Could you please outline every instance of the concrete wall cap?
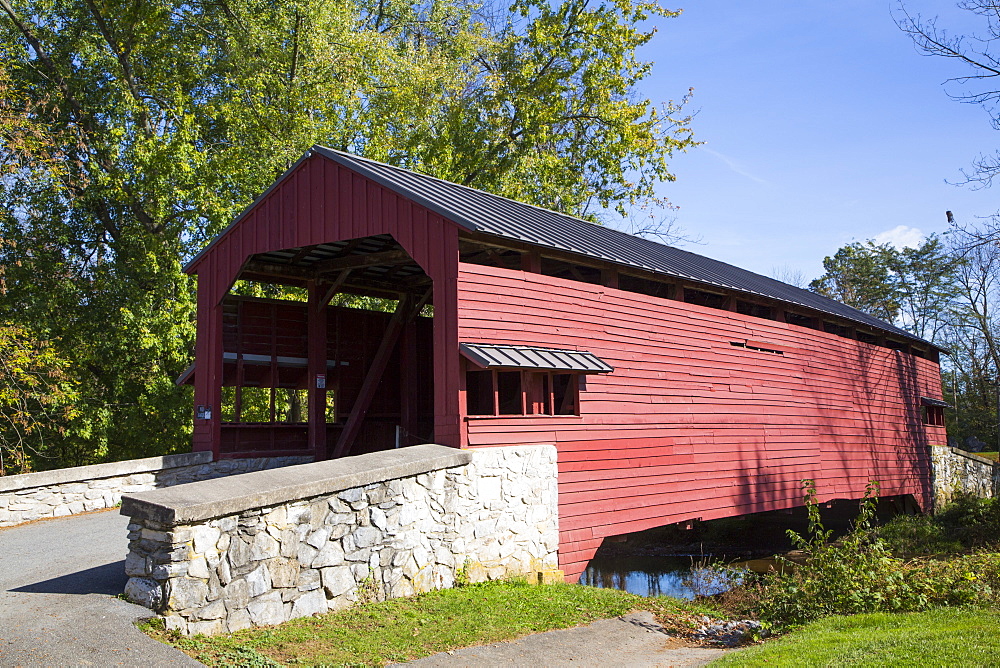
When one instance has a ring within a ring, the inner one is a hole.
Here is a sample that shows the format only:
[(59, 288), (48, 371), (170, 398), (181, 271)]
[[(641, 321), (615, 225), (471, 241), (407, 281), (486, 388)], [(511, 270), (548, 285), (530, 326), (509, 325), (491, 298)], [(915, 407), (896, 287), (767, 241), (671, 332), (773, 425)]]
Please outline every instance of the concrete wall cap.
[(954, 454), (990, 466), (996, 466), (998, 463), (990, 459), (961, 449), (950, 446), (945, 446)]
[(212, 452), (202, 451), (91, 465), (0, 477), (0, 493), (16, 491), (31, 488), (125, 476), (140, 473), (145, 473), (187, 466), (206, 464), (212, 462)]
[(122, 496), (121, 514), (168, 525), (187, 524), (213, 518), (236, 514), (249, 509), (272, 506), (292, 501), (324, 495), (381, 481), (414, 476), (429, 471), (466, 465), (473, 459), (469, 451), (433, 444), (426, 444), (332, 460), (249, 473)]

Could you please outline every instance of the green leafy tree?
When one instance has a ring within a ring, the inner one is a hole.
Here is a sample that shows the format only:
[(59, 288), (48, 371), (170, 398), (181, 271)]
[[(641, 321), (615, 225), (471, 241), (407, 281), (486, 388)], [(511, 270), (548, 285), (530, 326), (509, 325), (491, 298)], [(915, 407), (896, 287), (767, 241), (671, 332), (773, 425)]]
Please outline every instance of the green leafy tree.
[(0, 239), (6, 291), (0, 297), (0, 317), (32, 331), (47, 332), (81, 393), (80, 413), (67, 437), (88, 461), (162, 453), (187, 448), (191, 397), (172, 381), (192, 359), (194, 287), (179, 267), (311, 145), (320, 143), (595, 220), (601, 211), (666, 206), (653, 193), (657, 183), (673, 179), (666, 160), (694, 142), (680, 104), (657, 105), (635, 97), (635, 86), (650, 70), (635, 53), (652, 35), (639, 27), (648, 19), (676, 16), (653, 3), (519, 0), (511, 5), (479, 5), (463, 0), (413, 4), (394, 0), (225, 0), (210, 3), (137, 0), (0, 0)]
[(897, 324), (923, 339), (933, 341), (939, 340), (944, 329), (954, 320), (960, 291), (957, 279), (963, 260), (939, 237), (931, 234), (918, 247), (907, 247), (889, 255), (890, 267), (899, 299), (900, 309)]
[(900, 299), (891, 268), (896, 251), (888, 244), (881, 245), (870, 242), (855, 242), (841, 248), (833, 255), (823, 259), (825, 274), (809, 283), (811, 290), (886, 321), (893, 322), (899, 317), (901, 308)]
[(25, 331), (15, 326), (0, 323), (0, 475), (29, 472), (36, 468), (50, 468), (53, 462), (72, 460), (73, 453), (67, 452), (66, 432), (77, 412), (76, 403), (78, 399), (75, 385), (66, 373), (68, 362), (57, 355), (53, 346), (46, 342), (36, 340)]
[(957, 272), (962, 260), (936, 236), (932, 235), (915, 248), (897, 249), (888, 244), (877, 244), (873, 241), (852, 243), (838, 250), (835, 255), (824, 259), (825, 274), (809, 284), (812, 290), (906, 329), (921, 338), (934, 341), (954, 317), (956, 301), (960, 291), (957, 281)]

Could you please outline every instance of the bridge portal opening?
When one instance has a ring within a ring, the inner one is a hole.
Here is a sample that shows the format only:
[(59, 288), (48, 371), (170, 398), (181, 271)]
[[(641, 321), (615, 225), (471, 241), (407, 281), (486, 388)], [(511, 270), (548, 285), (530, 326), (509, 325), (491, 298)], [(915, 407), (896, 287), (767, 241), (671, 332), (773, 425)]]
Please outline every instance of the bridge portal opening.
[[(263, 253), (249, 257), (222, 303), (222, 357), (219, 452), (222, 457), (309, 455), (322, 459), (361, 454), (433, 441), (433, 286), (430, 277), (389, 234)], [(184, 381), (192, 382), (193, 370)]]

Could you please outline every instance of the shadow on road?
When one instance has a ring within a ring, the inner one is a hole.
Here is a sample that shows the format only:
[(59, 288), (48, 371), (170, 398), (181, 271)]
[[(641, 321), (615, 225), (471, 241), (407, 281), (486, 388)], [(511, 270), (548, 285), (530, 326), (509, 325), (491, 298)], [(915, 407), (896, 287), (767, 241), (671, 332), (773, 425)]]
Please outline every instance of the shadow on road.
[(128, 579), (124, 571), (124, 560), (110, 563), (84, 570), (8, 590), (13, 592), (36, 593), (74, 594), (89, 594), (94, 593), (114, 596), (123, 592)]

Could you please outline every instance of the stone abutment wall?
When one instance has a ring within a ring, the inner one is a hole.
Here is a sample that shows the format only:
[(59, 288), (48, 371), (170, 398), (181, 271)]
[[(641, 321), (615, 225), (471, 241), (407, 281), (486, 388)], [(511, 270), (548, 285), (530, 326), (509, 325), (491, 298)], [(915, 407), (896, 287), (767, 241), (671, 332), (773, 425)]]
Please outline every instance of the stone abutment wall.
[(120, 502), (122, 495), (221, 477), (308, 462), (312, 457), (278, 457), (222, 460), (213, 462), (211, 452), (197, 452), (62, 469), (35, 473), (0, 477), (0, 528), (40, 519), (65, 516), (113, 507)]
[(537, 579), (562, 579), (557, 567), (558, 532), (556, 450), (551, 446), (518, 446), (466, 451), (434, 445), (424, 445), (125, 496), (121, 513), (131, 516), (126, 596), (164, 615), (168, 628), (188, 634), (229, 632), (342, 608), (360, 600), (378, 600), (452, 586), (458, 578), (478, 581), (517, 574)]
[(931, 446), (933, 506), (936, 511), (958, 496), (963, 494), (986, 498), (1000, 497), (1000, 466), (990, 459), (949, 446)]

